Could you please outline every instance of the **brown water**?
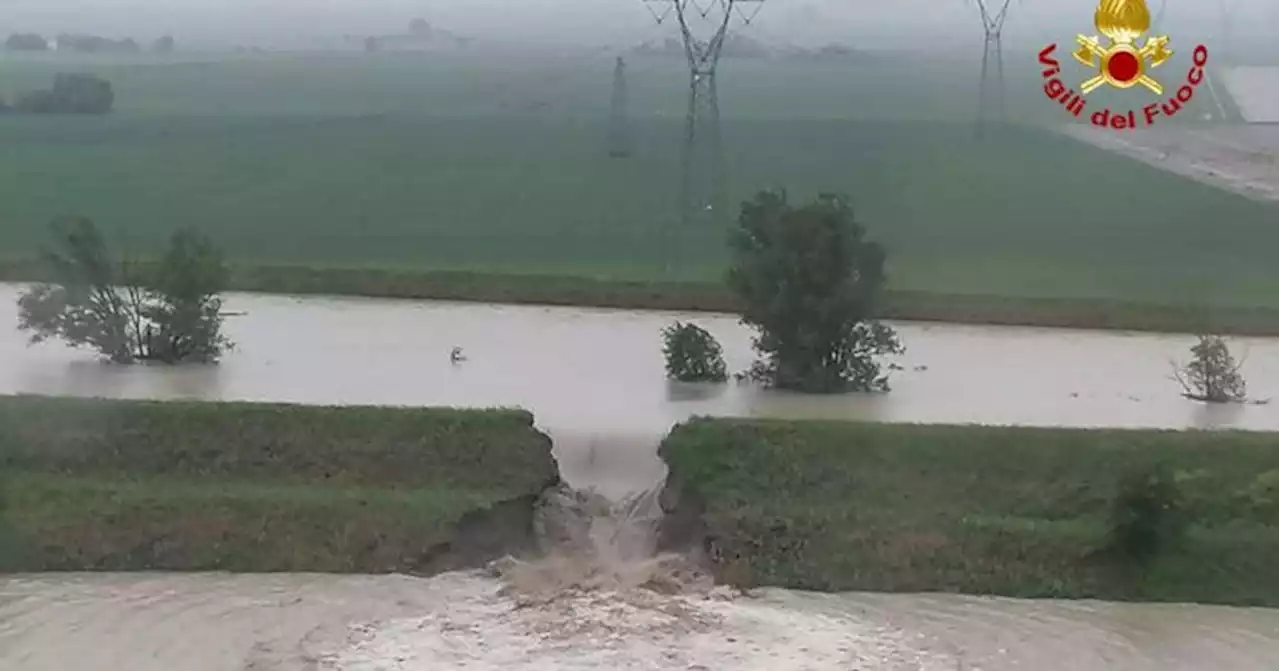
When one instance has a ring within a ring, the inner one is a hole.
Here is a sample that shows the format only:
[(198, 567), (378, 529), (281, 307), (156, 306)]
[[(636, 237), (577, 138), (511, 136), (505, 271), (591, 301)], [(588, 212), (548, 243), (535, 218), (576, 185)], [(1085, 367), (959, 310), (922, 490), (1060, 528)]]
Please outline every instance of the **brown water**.
[[(673, 595), (638, 587), (639, 581), (670, 572), (648, 558), (651, 538), (622, 522), (650, 510), (585, 515), (572, 532), (590, 540), (593, 553), (574, 553), (561, 564), (519, 565), (499, 578), (480, 573), (443, 575), (429, 580), (400, 577), (165, 575), (121, 574), (17, 576), (0, 580), (0, 671), (101, 669), (105, 671), (288, 669), (376, 670), (699, 669), (984, 671), (1274, 669), (1277, 664), (1276, 610), (897, 595), (817, 595), (769, 589), (750, 599), (684, 583)], [(554, 438), (562, 475), (574, 486), (594, 488), (613, 501), (660, 481), (665, 472), (653, 446), (671, 424), (693, 414), (1081, 426), (1236, 427), (1277, 430), (1275, 408), (1260, 406), (1209, 408), (1181, 398), (1169, 362), (1184, 355), (1193, 340), (1185, 336), (911, 324), (898, 326), (908, 349), (890, 395), (813, 398), (733, 385), (671, 385), (663, 377), (658, 332), (674, 318), (692, 319), (718, 336), (735, 371), (750, 363), (750, 334), (728, 317), (577, 309), (271, 296), (232, 295), (226, 309), (248, 314), (230, 319), (227, 328), (240, 347), (218, 367), (176, 368), (102, 365), (89, 353), (52, 345), (29, 347), (17, 331), (0, 330), (0, 391), (133, 398), (239, 399), (334, 404), (519, 406), (531, 409)], [(1276, 396), (1277, 341), (1250, 339), (1236, 342), (1255, 396)], [(0, 285), (0, 323), (15, 323), (16, 287)], [(455, 366), (448, 359), (453, 346), (462, 346), (468, 359)]]
[(19, 671), (109, 670), (138, 671), (344, 670), (521, 671), (564, 669), (826, 671), (868, 670), (901, 671), (1251, 671), (1277, 668), (1276, 611), (1198, 606), (1007, 600), (959, 596), (862, 594), (812, 595), (771, 589), (746, 599), (721, 592), (666, 597), (649, 592), (582, 592), (530, 606), (503, 594), (500, 581), (477, 574), (447, 574), (429, 580), (395, 576), (82, 574), (19, 576), (0, 581), (0, 669)]
[[(112, 366), (99, 363), (92, 353), (49, 344), (30, 347), (17, 330), (0, 326), (0, 393), (81, 394), (111, 397), (229, 399), (331, 404), (519, 406), (532, 410), (555, 439), (562, 472), (570, 482), (589, 482), (611, 494), (643, 487), (663, 476), (652, 446), (673, 423), (692, 415), (860, 419), (881, 421), (1132, 427), (1278, 429), (1276, 406), (1207, 406), (1185, 399), (1171, 377), (1171, 361), (1187, 357), (1190, 336), (914, 323), (897, 325), (907, 349), (889, 395), (802, 396), (737, 385), (681, 385), (665, 381), (659, 331), (675, 318), (694, 320), (721, 340), (731, 370), (745, 369), (751, 360), (750, 332), (729, 316), (458, 303), (232, 294), (226, 309), (247, 314), (229, 318), (227, 328), (239, 347), (217, 367)], [(1254, 397), (1277, 397), (1278, 364), (1276, 339), (1242, 339), (1233, 343)], [(0, 285), (0, 324), (16, 324), (17, 285)], [(461, 346), (468, 360), (452, 365), (448, 352)]]

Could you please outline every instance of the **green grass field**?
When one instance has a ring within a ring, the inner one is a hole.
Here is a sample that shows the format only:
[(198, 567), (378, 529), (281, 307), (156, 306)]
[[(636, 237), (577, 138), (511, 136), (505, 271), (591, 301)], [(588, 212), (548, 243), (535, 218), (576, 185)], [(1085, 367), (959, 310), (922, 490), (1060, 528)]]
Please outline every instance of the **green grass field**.
[[(137, 254), (146, 255), (177, 225), (197, 225), (216, 237), (236, 264), (384, 270), (408, 275), (444, 270), (640, 281), (717, 282), (725, 262), (724, 229), (678, 230), (676, 206), (684, 89), (678, 63), (632, 59), (631, 92), (635, 158), (615, 161), (604, 156), (611, 58), (508, 61), (387, 55), (382, 57), (276, 57), (200, 63), (106, 62), (73, 68), (97, 70), (117, 83), (118, 113), (101, 119), (0, 117), (0, 260), (34, 256), (48, 219), (64, 213), (91, 216)], [(1016, 69), (1009, 82), (1011, 115), (1022, 123), (978, 143), (972, 135), (972, 69), (925, 62), (897, 66), (807, 65), (743, 61), (726, 63), (721, 85), (731, 203), (765, 187), (786, 186), (799, 198), (826, 189), (852, 194), (860, 218), (889, 249), (891, 290), (1001, 300), (1056, 299), (1166, 306), (1200, 314), (1253, 308), (1273, 323), (1277, 299), (1275, 204), (1255, 203), (1027, 125), (1057, 118), (1032, 72)], [(48, 60), (0, 61), (0, 90), (32, 88), (69, 64)]]
[[(455, 545), (464, 533), (485, 533), (486, 524), (509, 524), (500, 540), (514, 549), (530, 539), (531, 529), (519, 528), (532, 517), (532, 499), (558, 478), (548, 439), (533, 429), (531, 415), (518, 411), (469, 411), (445, 409), (333, 408), (245, 403), (147, 402), (0, 396), (0, 571), (73, 570), (229, 570), (233, 571), (428, 572), (475, 548)], [(475, 515), (492, 515), (470, 531), (459, 525)]]
[[(677, 486), (703, 500), (708, 537), (720, 555), (715, 568), (721, 578), (747, 586), (768, 585), (824, 590), (943, 591), (1013, 596), (1196, 602), (1275, 606), (1277, 588), (1276, 433), (1086, 430), (727, 420), (705, 419), (677, 426), (661, 449)], [(1103, 560), (1109, 512), (1120, 478), (1162, 465), (1176, 474), (1191, 526), (1183, 543), (1163, 551), (1145, 571)]]

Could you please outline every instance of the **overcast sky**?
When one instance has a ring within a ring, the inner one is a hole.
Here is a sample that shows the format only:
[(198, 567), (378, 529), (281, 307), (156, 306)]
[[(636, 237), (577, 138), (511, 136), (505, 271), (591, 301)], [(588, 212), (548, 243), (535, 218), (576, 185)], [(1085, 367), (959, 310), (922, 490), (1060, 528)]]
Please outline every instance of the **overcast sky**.
[[(169, 32), (185, 43), (257, 43), (275, 45), (301, 44), (315, 38), (334, 35), (399, 32), (415, 15), (461, 34), (495, 39), (568, 44), (630, 43), (666, 33), (656, 26), (640, 0), (0, 0), (0, 34), (23, 30), (51, 33), (64, 31), (135, 37), (144, 40)], [(974, 5), (966, 0), (767, 0), (751, 31), (766, 41), (804, 43), (838, 41), (883, 46), (902, 41), (915, 45), (933, 42), (963, 43), (982, 32)], [(1217, 32), (1221, 24), (1219, 2), (1232, 8), (1236, 33), (1270, 37), (1276, 34), (1278, 0), (1168, 0), (1166, 27), (1171, 31)], [(1011, 39), (1070, 38), (1075, 32), (1089, 32), (1096, 0), (1014, 0), (1007, 29)], [(1148, 0), (1154, 14), (1159, 0)]]

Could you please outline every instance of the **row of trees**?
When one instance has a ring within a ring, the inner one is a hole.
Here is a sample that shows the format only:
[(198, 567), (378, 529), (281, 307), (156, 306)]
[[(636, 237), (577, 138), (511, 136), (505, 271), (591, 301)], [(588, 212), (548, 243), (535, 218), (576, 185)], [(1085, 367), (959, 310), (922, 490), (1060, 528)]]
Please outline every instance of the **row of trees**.
[[(827, 193), (804, 205), (792, 206), (785, 191), (765, 191), (743, 204), (738, 224), (731, 237), (732, 260), (726, 280), (741, 304), (741, 321), (757, 331), (753, 343), (759, 359), (735, 377), (773, 387), (812, 393), (889, 391), (888, 374), (882, 371), (879, 358), (905, 352), (893, 328), (872, 319), (885, 282), (885, 249), (867, 238), (846, 197)], [(117, 363), (144, 360), (213, 362), (231, 345), (221, 334), (221, 298), (229, 276), (222, 255), (206, 237), (188, 228), (175, 233), (163, 258), (151, 266), (113, 260), (104, 239), (89, 219), (69, 218), (52, 222), (54, 248), (44, 254), (51, 276), (51, 282), (34, 286), (19, 299), (20, 329), (32, 333), (34, 343), (56, 337), (78, 346), (90, 346)], [(1221, 337), (1205, 335), (1192, 348), (1193, 359), (1175, 373), (1188, 397), (1207, 402), (1243, 401), (1246, 387), (1238, 366)], [(723, 382), (729, 377), (721, 346), (710, 333), (692, 323), (676, 322), (663, 331), (667, 377), (685, 382)]]
[(113, 89), (110, 82), (96, 76), (87, 74), (59, 73), (55, 76), (52, 88), (34, 91), (24, 94), (17, 99), (11, 107), (0, 98), (0, 113), (9, 112), (35, 114), (105, 114), (111, 111), (115, 98)]
[[(743, 304), (742, 321), (758, 330), (755, 346), (762, 358), (741, 376), (776, 387), (811, 392), (888, 390), (887, 376), (882, 374), (876, 357), (904, 351), (892, 329), (869, 318), (884, 279), (884, 249), (867, 239), (846, 198), (827, 194), (800, 208), (789, 205), (786, 192), (764, 192), (743, 205), (740, 226), (732, 235), (733, 262), (727, 279)], [(230, 345), (221, 334), (221, 294), (229, 276), (221, 254), (207, 238), (189, 229), (175, 233), (162, 260), (147, 267), (125, 260), (114, 262), (105, 240), (90, 220), (67, 217), (50, 225), (55, 246), (44, 254), (52, 281), (34, 286), (20, 298), (20, 329), (31, 333), (33, 343), (56, 337), (73, 345), (92, 347), (116, 363), (143, 360), (212, 362)], [(667, 372), (682, 380), (725, 380), (727, 375), (720, 346), (710, 335), (694, 324), (677, 324), (666, 331)]]
[[(783, 389), (814, 393), (853, 391), (889, 391), (888, 377), (879, 364), (880, 357), (906, 351), (894, 330), (872, 318), (885, 282), (885, 249), (868, 238), (845, 196), (825, 194), (805, 205), (791, 206), (784, 191), (765, 191), (744, 204), (731, 240), (732, 261), (727, 280), (742, 307), (741, 321), (757, 330), (754, 346), (759, 356), (749, 369), (734, 376)], [(1245, 401), (1246, 385), (1223, 337), (1202, 334), (1191, 349), (1192, 359), (1174, 371), (1188, 398), (1215, 403)], [(724, 382), (729, 376), (720, 345), (710, 333), (693, 323), (675, 322), (663, 331), (663, 350), (669, 379), (693, 382)]]
[[(5, 49), (12, 51), (46, 51), (50, 50), (69, 51), (81, 53), (141, 53), (142, 46), (132, 38), (114, 39), (94, 35), (72, 34), (60, 34), (51, 40), (37, 33), (13, 33), (5, 40)], [(154, 53), (171, 53), (175, 47), (174, 37), (166, 35), (155, 40), (150, 47)]]

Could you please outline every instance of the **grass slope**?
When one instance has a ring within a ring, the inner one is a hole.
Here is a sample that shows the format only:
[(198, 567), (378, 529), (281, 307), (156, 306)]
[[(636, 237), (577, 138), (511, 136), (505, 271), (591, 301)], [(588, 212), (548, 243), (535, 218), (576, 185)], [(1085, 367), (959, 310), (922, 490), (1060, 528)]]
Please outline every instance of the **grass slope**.
[(5, 502), (0, 507), (0, 567), (15, 570), (149, 569), (271, 571), (380, 571), (421, 569), (440, 545), (451, 540), (456, 524), (469, 513), (538, 493), (557, 476), (548, 439), (533, 429), (527, 412), (346, 407), (334, 408), (242, 403), (144, 402), (0, 396), (0, 468)]
[[(718, 569), (723, 577), (741, 583), (827, 590), (947, 591), (1027, 597), (1059, 597), (1177, 601), (1276, 606), (1277, 538), (1274, 475), (1277, 466), (1275, 433), (1085, 430), (719, 420), (696, 420), (677, 427), (661, 448), (674, 480), (706, 501), (705, 522), (721, 557)], [(1181, 473), (1195, 523), (1185, 546), (1160, 557), (1144, 575), (1117, 570), (1095, 556), (1106, 534), (1106, 518), (1119, 476), (1165, 463)], [(1269, 470), (1271, 494), (1264, 494)]]

